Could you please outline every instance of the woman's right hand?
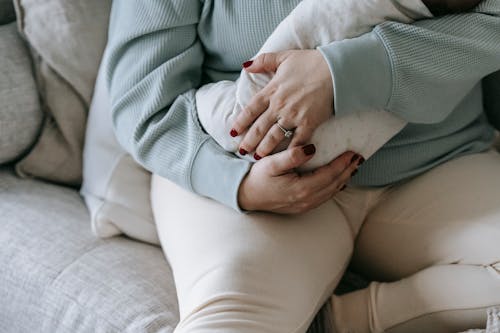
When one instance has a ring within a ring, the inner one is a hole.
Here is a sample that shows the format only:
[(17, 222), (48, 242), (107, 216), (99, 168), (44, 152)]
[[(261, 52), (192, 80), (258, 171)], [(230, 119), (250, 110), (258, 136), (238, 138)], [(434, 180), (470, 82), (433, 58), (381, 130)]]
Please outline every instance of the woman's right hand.
[(299, 174), (293, 170), (313, 158), (316, 149), (312, 144), (302, 147), (294, 147), (266, 157), (255, 163), (240, 185), (238, 196), (239, 205), (242, 209), (250, 211), (264, 211), (285, 214), (297, 214), (306, 212), (319, 206), (341, 191), (363, 161), (362, 157), (352, 152), (346, 152), (328, 164), (309, 173)]

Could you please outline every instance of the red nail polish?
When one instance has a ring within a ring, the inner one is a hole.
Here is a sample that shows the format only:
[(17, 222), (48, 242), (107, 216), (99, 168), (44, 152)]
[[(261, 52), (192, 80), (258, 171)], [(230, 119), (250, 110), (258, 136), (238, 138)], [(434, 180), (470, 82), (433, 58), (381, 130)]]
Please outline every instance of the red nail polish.
[(238, 132), (234, 129), (231, 129), (230, 134), (233, 138), (234, 137), (238, 136)]
[(253, 61), (247, 61), (245, 62), (241, 65), (245, 68), (246, 68), (250, 67), (253, 63)]
[(302, 148), (305, 155), (308, 156), (312, 155), (316, 152), (316, 148), (315, 148), (314, 144), (310, 144), (306, 146), (305, 146)]
[(353, 163), (360, 158), (360, 155), (356, 154), (352, 156), (350, 163), (351, 164)]
[(243, 156), (248, 154), (248, 153), (245, 149), (241, 148), (240, 147), (239, 152), (242, 156), (243, 154)]
[(361, 157), (358, 162), (358, 166), (361, 166), (365, 161), (365, 160), (361, 155)]
[(258, 161), (259, 160), (263, 157), (259, 156), (256, 152), (254, 155), (254, 159)]

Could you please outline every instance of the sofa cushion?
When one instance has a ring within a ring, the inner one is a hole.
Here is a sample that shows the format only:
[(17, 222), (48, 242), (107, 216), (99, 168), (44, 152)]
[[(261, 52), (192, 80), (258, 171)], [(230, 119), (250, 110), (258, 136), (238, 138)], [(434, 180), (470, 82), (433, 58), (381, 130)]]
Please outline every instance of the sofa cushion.
[(72, 185), (80, 185), (82, 175), (82, 153), (87, 112), (90, 102), (99, 63), (106, 41), (111, 0), (15, 0), (18, 16), (19, 27), (32, 49), (35, 69), (38, 75), (39, 88), (47, 120), (37, 143), (26, 157), (18, 163), (16, 169), (19, 175), (33, 176), (60, 183)]
[(16, 18), (14, 9), (13, 2), (12, 0), (0, 0), (0, 25), (3, 24), (9, 23), (15, 21), (15, 17)]
[(121, 146), (116, 138), (113, 128), (110, 97), (105, 82), (104, 65), (99, 72), (91, 107), (89, 112), (84, 151), (83, 180), (81, 193), (84, 197), (90, 212), (92, 229), (97, 236), (105, 238), (114, 236), (123, 233), (132, 238), (159, 245), (159, 241), (153, 216), (150, 199), (150, 190), (151, 174), (137, 163)]
[(13, 161), (25, 153), (34, 142), (38, 135), (43, 116), (41, 111), (35, 82), (32, 71), (29, 53), (17, 31), (16, 23), (6, 25), (0, 26), (0, 164)]
[(77, 191), (33, 180), (23, 180), (15, 177), (12, 170), (2, 167), (0, 173), (0, 250), (0, 333), (29, 332), (53, 333), (66, 332), (172, 332), (178, 320), (177, 300), (171, 271), (160, 248), (121, 237), (102, 240), (91, 234), (88, 223), (89, 217), (82, 199)]

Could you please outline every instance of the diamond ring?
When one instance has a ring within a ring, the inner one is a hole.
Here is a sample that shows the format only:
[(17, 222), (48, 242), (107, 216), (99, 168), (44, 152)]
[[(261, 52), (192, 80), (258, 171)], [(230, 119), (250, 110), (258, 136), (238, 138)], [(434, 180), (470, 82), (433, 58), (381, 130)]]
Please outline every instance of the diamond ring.
[(294, 133), (293, 130), (289, 130), (280, 125), (278, 121), (276, 123), (279, 128), (283, 131), (285, 138), (287, 138), (288, 139), (292, 137)]

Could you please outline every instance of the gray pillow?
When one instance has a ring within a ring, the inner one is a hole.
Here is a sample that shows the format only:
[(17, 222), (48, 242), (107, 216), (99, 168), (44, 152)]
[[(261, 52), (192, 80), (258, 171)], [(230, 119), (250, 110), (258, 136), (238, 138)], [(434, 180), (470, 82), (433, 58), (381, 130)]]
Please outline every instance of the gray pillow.
[(15, 21), (16, 18), (14, 9), (13, 2), (12, 0), (0, 0), (0, 25), (3, 24), (9, 23)]
[(39, 138), (28, 154), (16, 164), (16, 173), (23, 177), (36, 177), (62, 184), (77, 186), (81, 185), (82, 171), (82, 154), (87, 114), (100, 60), (106, 44), (109, 15), (112, 1), (108, 0), (14, 0), (20, 31), (32, 50), (34, 67), (37, 79), (39, 93), (43, 102), (43, 110), (46, 118)]
[(0, 164), (10, 162), (21, 156), (33, 144), (37, 137), (41, 126), (43, 115), (41, 111), (35, 82), (32, 71), (30, 56), (24, 43), (17, 31), (16, 23), (6, 25), (0, 26)]

